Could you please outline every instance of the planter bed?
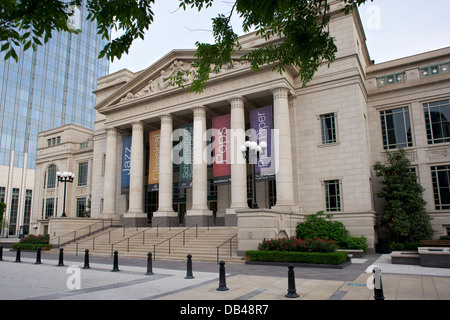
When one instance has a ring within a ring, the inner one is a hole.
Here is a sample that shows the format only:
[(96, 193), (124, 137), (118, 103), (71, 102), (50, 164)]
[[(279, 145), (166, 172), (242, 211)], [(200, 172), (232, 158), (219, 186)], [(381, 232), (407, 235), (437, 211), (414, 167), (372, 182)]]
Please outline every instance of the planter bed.
[(321, 253), (315, 252), (292, 252), (270, 251), (262, 251), (252, 250), (246, 252), (246, 264), (271, 265), (286, 265), (286, 263), (292, 264), (295, 266), (323, 268), (343, 268), (351, 263), (346, 252)]
[(40, 247), (42, 251), (49, 250), (53, 247), (49, 244), (17, 244), (17, 243), (12, 245), (12, 250), (16, 250), (18, 246), (20, 246), (22, 252), (23, 251), (27, 250), (36, 251), (38, 247)]

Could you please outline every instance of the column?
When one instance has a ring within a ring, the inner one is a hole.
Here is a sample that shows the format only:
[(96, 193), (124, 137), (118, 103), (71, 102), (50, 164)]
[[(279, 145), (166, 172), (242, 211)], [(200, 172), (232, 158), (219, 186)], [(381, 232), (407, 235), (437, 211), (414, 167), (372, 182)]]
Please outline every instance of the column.
[(143, 184), (144, 170), (144, 124), (140, 121), (132, 123), (131, 159), (130, 160), (130, 177), (129, 200), (129, 207), (128, 211), (124, 216), (124, 225), (129, 226), (147, 226), (147, 216), (144, 212), (143, 207), (143, 198), (144, 188)]
[(227, 225), (237, 225), (236, 209), (248, 208), (247, 199), (247, 177), (246, 162), (241, 153), (240, 148), (245, 142), (245, 126), (244, 103), (244, 99), (240, 97), (230, 98), (229, 100), (231, 108), (231, 121), (230, 119), (231, 134), (230, 138), (231, 148), (230, 147), (232, 157), (231, 162), (231, 203), (230, 208), (226, 210), (225, 223)]
[(103, 209), (102, 214), (106, 218), (117, 218), (116, 207), (116, 196), (117, 174), (117, 138), (118, 134), (117, 129), (113, 128), (106, 128), (106, 153), (105, 162), (104, 185), (104, 192)]
[(186, 220), (186, 226), (191, 226), (197, 224), (200, 226), (204, 226), (208, 225), (208, 220), (212, 215), (212, 211), (209, 210), (207, 204), (207, 163), (203, 156), (206, 148), (206, 141), (204, 137), (206, 132), (206, 112), (204, 107), (194, 107), (193, 112), (194, 119), (193, 126), (193, 162), (192, 166), (193, 170), (192, 183), (193, 181), (192, 194), (192, 209), (187, 211)]
[(276, 148), (276, 178), (277, 200), (275, 207), (271, 208), (277, 210), (291, 212), (298, 212), (298, 207), (295, 203), (293, 189), (293, 175), (291, 143), (289, 109), (289, 101), (288, 99), (289, 89), (285, 87), (277, 87), (272, 90), (274, 105), (274, 129), (278, 131), (278, 142), (275, 140)]
[(161, 226), (178, 225), (177, 221), (178, 217), (176, 212), (174, 212), (172, 203), (173, 199), (173, 167), (171, 154), (172, 152), (172, 140), (171, 136), (173, 131), (172, 116), (170, 115), (162, 115), (161, 118), (160, 143), (159, 182), (159, 196), (158, 211), (153, 214), (152, 223), (153, 226), (159, 225)]

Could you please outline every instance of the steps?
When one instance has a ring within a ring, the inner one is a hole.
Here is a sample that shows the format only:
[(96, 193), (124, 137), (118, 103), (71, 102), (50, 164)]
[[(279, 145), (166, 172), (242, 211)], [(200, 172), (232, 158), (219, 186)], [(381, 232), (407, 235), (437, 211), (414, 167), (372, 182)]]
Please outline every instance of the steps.
[(237, 257), (237, 227), (194, 227), (189, 228), (183, 227), (161, 228), (121, 228), (123, 227), (113, 228), (93, 234), (89, 237), (67, 244), (63, 247), (65, 252), (82, 255), (87, 248), (90, 254), (95, 255), (106, 255), (111, 256), (116, 249), (121, 257), (133, 257), (146, 258), (149, 252), (151, 252), (155, 260), (186, 260), (187, 255), (191, 253), (193, 261), (200, 261), (217, 262), (217, 247), (219, 247), (219, 261), (234, 262), (243, 262), (242, 257)]

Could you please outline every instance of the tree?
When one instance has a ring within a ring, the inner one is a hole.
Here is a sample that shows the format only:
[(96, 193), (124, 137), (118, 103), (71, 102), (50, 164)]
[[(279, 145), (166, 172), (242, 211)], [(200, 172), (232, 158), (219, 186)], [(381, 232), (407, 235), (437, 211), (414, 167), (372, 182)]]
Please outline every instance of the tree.
[[(262, 37), (268, 40), (278, 40), (264, 47), (256, 48), (241, 58), (252, 62), (252, 70), (258, 70), (261, 65), (273, 64), (275, 70), (282, 72), (291, 65), (297, 68), (304, 86), (308, 83), (323, 61), (334, 62), (337, 47), (327, 28), (330, 18), (328, 0), (234, 0), (231, 12), (228, 16), (221, 14), (213, 20), (213, 34), (215, 42), (211, 44), (196, 42), (197, 52), (194, 66), (198, 68), (194, 76), (190, 90), (196, 92), (202, 92), (211, 72), (219, 72), (221, 67), (232, 62), (231, 54), (240, 48), (238, 37), (230, 25), (230, 17), (237, 12), (243, 19), (243, 30), (247, 32), (253, 29)], [(47, 42), (52, 36), (52, 31), (60, 31), (76, 33), (83, 31), (75, 29), (67, 22), (73, 11), (74, 6), (82, 5), (83, 0), (1, 0), (0, 5), (0, 37), (1, 51), (7, 51), (5, 58), (13, 58), (19, 60), (15, 49), (23, 47), (24, 51)], [(144, 33), (153, 21), (153, 13), (150, 9), (155, 0), (86, 0), (86, 5), (89, 12), (88, 20), (97, 21), (98, 33), (109, 41), (99, 54), (99, 57), (108, 57), (112, 61), (126, 53), (134, 40), (138, 38), (144, 39)], [(179, 0), (181, 7), (202, 10), (212, 6), (215, 0)], [(347, 14), (356, 7), (371, 0), (342, 0), (345, 5), (343, 11)], [(110, 40), (109, 29), (124, 30), (123, 36)], [(173, 79), (174, 84), (183, 85), (183, 75), (180, 71)]]
[(411, 169), (411, 163), (407, 157), (405, 150), (401, 149), (395, 152), (387, 152), (387, 165), (377, 161), (374, 167), (377, 177), (381, 177), (382, 190), (376, 194), (378, 197), (382, 198), (387, 202), (383, 213), (381, 216), (381, 226), (387, 233), (390, 237), (392, 241), (401, 243), (410, 242), (416, 242), (425, 239), (431, 239), (433, 232), (431, 225), (431, 220), (425, 210), (426, 202), (423, 198), (424, 188), (418, 183), (416, 174)]

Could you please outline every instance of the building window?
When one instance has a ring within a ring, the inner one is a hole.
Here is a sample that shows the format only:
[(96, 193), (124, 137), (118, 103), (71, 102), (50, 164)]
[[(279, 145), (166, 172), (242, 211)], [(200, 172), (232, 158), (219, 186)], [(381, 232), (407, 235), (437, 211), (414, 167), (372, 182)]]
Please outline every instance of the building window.
[(84, 163), (79, 163), (78, 170), (78, 186), (83, 186), (87, 185), (88, 167), (88, 162), (82, 162)]
[(24, 229), (24, 234), (28, 234), (29, 232), (29, 228), (31, 212), (32, 200), (32, 190), (28, 190), (28, 188), (26, 191), (24, 209), (24, 217), (23, 221)]
[(76, 209), (76, 217), (87, 217), (86, 212), (86, 198), (84, 197), (82, 198), (77, 198)]
[(19, 200), (19, 189), (17, 188), (13, 188), (12, 193), (11, 202), (10, 213), (10, 217), (9, 224), (10, 222), (9, 231), (9, 235), (14, 235), (16, 231), (17, 216), (18, 212)]
[(439, 143), (450, 142), (450, 100), (445, 100), (443, 101), (428, 103), (424, 104), (424, 108), (425, 118), (427, 133), (428, 144), (434, 144)]
[(0, 187), (0, 202), (5, 202), (5, 189), (7, 188), (3, 187)]
[(47, 219), (56, 215), (57, 205), (55, 205), (55, 198), (46, 198), (45, 200), (44, 215), (44, 219)]
[(328, 181), (324, 182), (325, 187), (326, 209), (327, 212), (336, 212), (341, 211), (341, 200), (340, 185), (340, 181), (338, 180), (332, 180)]
[(431, 169), (434, 196), (435, 204), (435, 210), (445, 210), (450, 209), (450, 165), (445, 165), (443, 166), (432, 166)]
[(405, 82), (405, 76), (404, 72), (400, 72), (402, 73), (396, 73), (383, 76), (379, 77), (377, 77), (377, 83), (378, 87), (383, 86), (390, 85), (392, 84)]
[(406, 107), (394, 109), (381, 111), (381, 123), (383, 140), (384, 150), (409, 147), (413, 146), (411, 129), (409, 113), (409, 109), (410, 108)]
[(274, 180), (269, 180), (268, 182), (269, 204), (269, 208), (270, 208), (276, 205), (277, 196), (276, 195), (276, 181)]
[(43, 182), (47, 184), (43, 186), (45, 187), (44, 188), (50, 189), (55, 188), (56, 182), (56, 166), (54, 165), (50, 165), (48, 168), (45, 181)]
[(322, 140), (322, 144), (330, 144), (335, 143), (337, 142), (336, 125), (336, 118), (334, 113), (330, 113), (332, 114), (320, 115), (321, 124)]
[(450, 72), (450, 63), (446, 62), (448, 63), (443, 63), (429, 66), (420, 68), (420, 76), (423, 77), (428, 77), (432, 76), (446, 73)]

